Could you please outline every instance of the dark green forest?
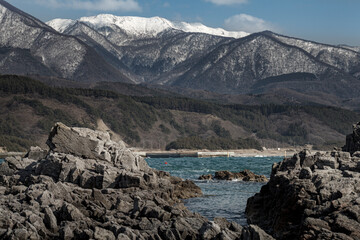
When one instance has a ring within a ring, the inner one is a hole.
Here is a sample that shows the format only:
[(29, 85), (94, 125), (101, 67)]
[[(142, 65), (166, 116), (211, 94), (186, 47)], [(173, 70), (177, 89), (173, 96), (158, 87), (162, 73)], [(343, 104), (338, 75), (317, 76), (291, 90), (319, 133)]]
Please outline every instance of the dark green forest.
[[(46, 135), (55, 122), (60, 121), (70, 126), (94, 127), (96, 120), (100, 118), (115, 132), (120, 134), (126, 142), (132, 145), (138, 144), (142, 141), (140, 132), (145, 133), (157, 127), (160, 135), (167, 137), (172, 134), (178, 136), (176, 140), (166, 142), (166, 149), (178, 149), (183, 148), (194, 149), (201, 148), (214, 149), (261, 148), (258, 139), (267, 139), (281, 143), (287, 144), (295, 142), (300, 145), (308, 143), (312, 130), (307, 122), (315, 120), (333, 131), (343, 135), (350, 133), (352, 124), (359, 121), (359, 113), (339, 108), (316, 105), (279, 105), (271, 104), (254, 106), (234, 104), (222, 104), (182, 97), (168, 97), (160, 96), (156, 97), (126, 96), (107, 90), (96, 89), (70, 88), (60, 88), (50, 87), (36, 80), (25, 77), (10, 75), (2, 75), (0, 79), (0, 96), (3, 100), (0, 112), (0, 146), (5, 146), (10, 150), (25, 150), (37, 140), (33, 138), (34, 133)], [(212, 122), (208, 127), (199, 122), (197, 128), (192, 128), (177, 121), (172, 112), (173, 110), (189, 113), (195, 113), (214, 116), (223, 121), (228, 121), (237, 126), (241, 126), (251, 137), (232, 139), (231, 134), (220, 122)], [(39, 119), (34, 128), (24, 130), (24, 119), (18, 119), (13, 116), (22, 106), (28, 106)], [(75, 111), (84, 111), (87, 116), (83, 119), (75, 119), (72, 112), (44, 103), (49, 102), (57, 102), (62, 106), (72, 105)], [(279, 119), (295, 119), (284, 124), (280, 123)], [(207, 131), (211, 131), (214, 135), (203, 137)], [(313, 143), (320, 145), (319, 141)]]

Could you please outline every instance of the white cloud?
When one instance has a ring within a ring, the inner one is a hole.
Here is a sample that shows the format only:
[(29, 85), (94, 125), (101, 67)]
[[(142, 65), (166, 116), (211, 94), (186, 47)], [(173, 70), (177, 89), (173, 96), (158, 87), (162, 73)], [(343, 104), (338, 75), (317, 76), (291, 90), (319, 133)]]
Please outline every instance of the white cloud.
[(236, 31), (243, 31), (251, 33), (258, 32), (266, 30), (269, 30), (279, 32), (279, 29), (275, 25), (260, 18), (245, 14), (240, 14), (232, 16), (224, 21), (224, 26), (227, 30)]
[(247, 0), (206, 0), (204, 1), (215, 3), (213, 4), (220, 5), (227, 5), (240, 4), (247, 3)]
[(121, 11), (126, 12), (137, 11), (141, 11), (141, 7), (136, 0), (36, 0), (37, 3), (40, 4), (55, 8), (64, 8), (75, 9), (88, 10), (93, 11), (91, 10), (110, 11)]

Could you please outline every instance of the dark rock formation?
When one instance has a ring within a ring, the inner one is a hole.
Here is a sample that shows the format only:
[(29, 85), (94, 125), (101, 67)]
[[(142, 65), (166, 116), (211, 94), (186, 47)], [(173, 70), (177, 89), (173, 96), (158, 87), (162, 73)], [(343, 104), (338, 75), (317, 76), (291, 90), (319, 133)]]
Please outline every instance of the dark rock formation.
[(341, 149), (344, 151), (349, 152), (352, 154), (356, 152), (356, 151), (360, 151), (360, 122), (357, 122), (359, 123), (353, 125), (353, 133), (346, 136), (346, 142), (345, 146)]
[(257, 225), (278, 239), (360, 239), (360, 233), (360, 157), (352, 156), (347, 152), (336, 151), (323, 154), (319, 153), (313, 154), (307, 149), (289, 158), (285, 159), (281, 162), (273, 165), (271, 178), (267, 185), (263, 186), (260, 192), (248, 200), (246, 211), (249, 223)]
[(0, 239), (7, 239), (270, 239), (270, 236), (257, 227), (242, 227), (235, 223), (231, 223), (221, 218), (210, 221), (198, 214), (190, 212), (181, 202), (180, 198), (186, 198), (200, 196), (202, 191), (193, 183), (172, 176), (168, 173), (151, 169), (141, 157), (135, 155), (127, 148), (123, 142), (114, 142), (110, 140), (109, 134), (82, 128), (70, 128), (58, 122), (52, 130), (49, 137), (48, 144), (51, 150), (43, 157), (43, 150), (36, 148), (31, 148), (26, 158), (14, 157), (6, 158), (4, 163), (0, 165)]
[(202, 175), (197, 179), (202, 180), (212, 180), (213, 179), (213, 175), (209, 174), (205, 174), (207, 175)]
[(266, 182), (269, 180), (263, 175), (259, 175), (255, 174), (249, 170), (245, 170), (238, 173), (234, 173), (229, 171), (221, 171), (215, 172), (215, 174), (213, 177), (211, 174), (199, 176), (199, 180), (210, 180), (214, 178), (214, 179), (223, 180), (234, 180), (245, 181), (262, 182)]

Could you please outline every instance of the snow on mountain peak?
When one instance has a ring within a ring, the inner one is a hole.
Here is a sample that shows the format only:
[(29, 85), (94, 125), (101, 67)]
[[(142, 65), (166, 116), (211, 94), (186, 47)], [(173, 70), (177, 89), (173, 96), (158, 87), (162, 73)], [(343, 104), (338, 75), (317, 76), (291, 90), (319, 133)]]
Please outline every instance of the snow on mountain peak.
[(138, 17), (120, 17), (109, 14), (101, 14), (96, 16), (90, 17), (83, 17), (78, 20), (85, 23), (86, 23), (96, 28), (104, 27), (114, 25), (120, 28), (130, 36), (152, 36), (154, 37), (161, 32), (170, 28), (171, 28), (171, 22), (165, 19), (157, 17), (148, 18)]
[[(100, 14), (100, 15), (88, 17), (81, 17), (78, 21), (85, 23), (95, 28), (116, 26), (123, 30), (127, 35), (135, 37), (156, 37), (160, 33), (166, 30), (173, 29), (186, 32), (199, 33), (204, 33), (219, 36), (236, 38), (240, 38), (249, 35), (249, 33), (243, 32), (227, 31), (220, 28), (214, 28), (208, 27), (200, 23), (173, 22), (160, 17), (155, 17), (149, 18), (129, 16), (117, 16), (110, 14)], [(55, 19), (47, 23), (56, 30), (62, 32), (68, 27), (76, 22), (76, 21), (68, 19)]]
[(57, 31), (62, 33), (63, 32), (69, 27), (75, 24), (76, 22), (76, 20), (66, 19), (54, 19), (45, 23), (49, 24), (48, 25)]

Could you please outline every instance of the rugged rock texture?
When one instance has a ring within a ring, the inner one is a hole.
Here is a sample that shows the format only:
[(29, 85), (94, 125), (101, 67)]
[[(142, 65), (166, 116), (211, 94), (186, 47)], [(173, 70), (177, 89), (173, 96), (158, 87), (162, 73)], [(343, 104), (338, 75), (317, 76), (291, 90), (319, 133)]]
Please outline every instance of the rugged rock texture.
[(353, 125), (353, 133), (348, 135), (346, 138), (346, 143), (342, 150), (348, 152), (349, 152), (352, 154), (356, 152), (356, 151), (360, 151), (360, 122), (357, 122), (359, 123)]
[(255, 174), (249, 170), (246, 169), (246, 170), (236, 173), (228, 171), (221, 171), (215, 172), (215, 174), (213, 177), (211, 174), (203, 175), (198, 178), (201, 180), (210, 180), (214, 178), (214, 179), (223, 180), (236, 180), (245, 181), (262, 182), (266, 182), (269, 180), (263, 175), (259, 175)]
[(309, 150), (305, 150), (289, 158), (285, 159), (281, 162), (273, 165), (271, 178), (268, 184), (262, 187), (260, 192), (248, 200), (246, 211), (249, 223), (257, 225), (278, 239), (360, 239), (360, 155), (354, 153), (352, 157), (348, 152), (335, 151), (323, 154), (319, 153), (312, 154)]
[(184, 198), (201, 196), (201, 191), (194, 183), (170, 176), (168, 173), (151, 169), (143, 159), (133, 154), (124, 144), (111, 141), (108, 133), (79, 128), (70, 128), (58, 122), (51, 131), (48, 141), (50, 151), (45, 154), (43, 150), (36, 148), (32, 148), (25, 158), (15, 157), (6, 158), (4, 163), (0, 165), (0, 239), (7, 239), (270, 239), (272, 238), (256, 226), (252, 226), (244, 228), (235, 223), (231, 223), (221, 218), (216, 218), (212, 222), (203, 217), (186, 209), (179, 199)]

